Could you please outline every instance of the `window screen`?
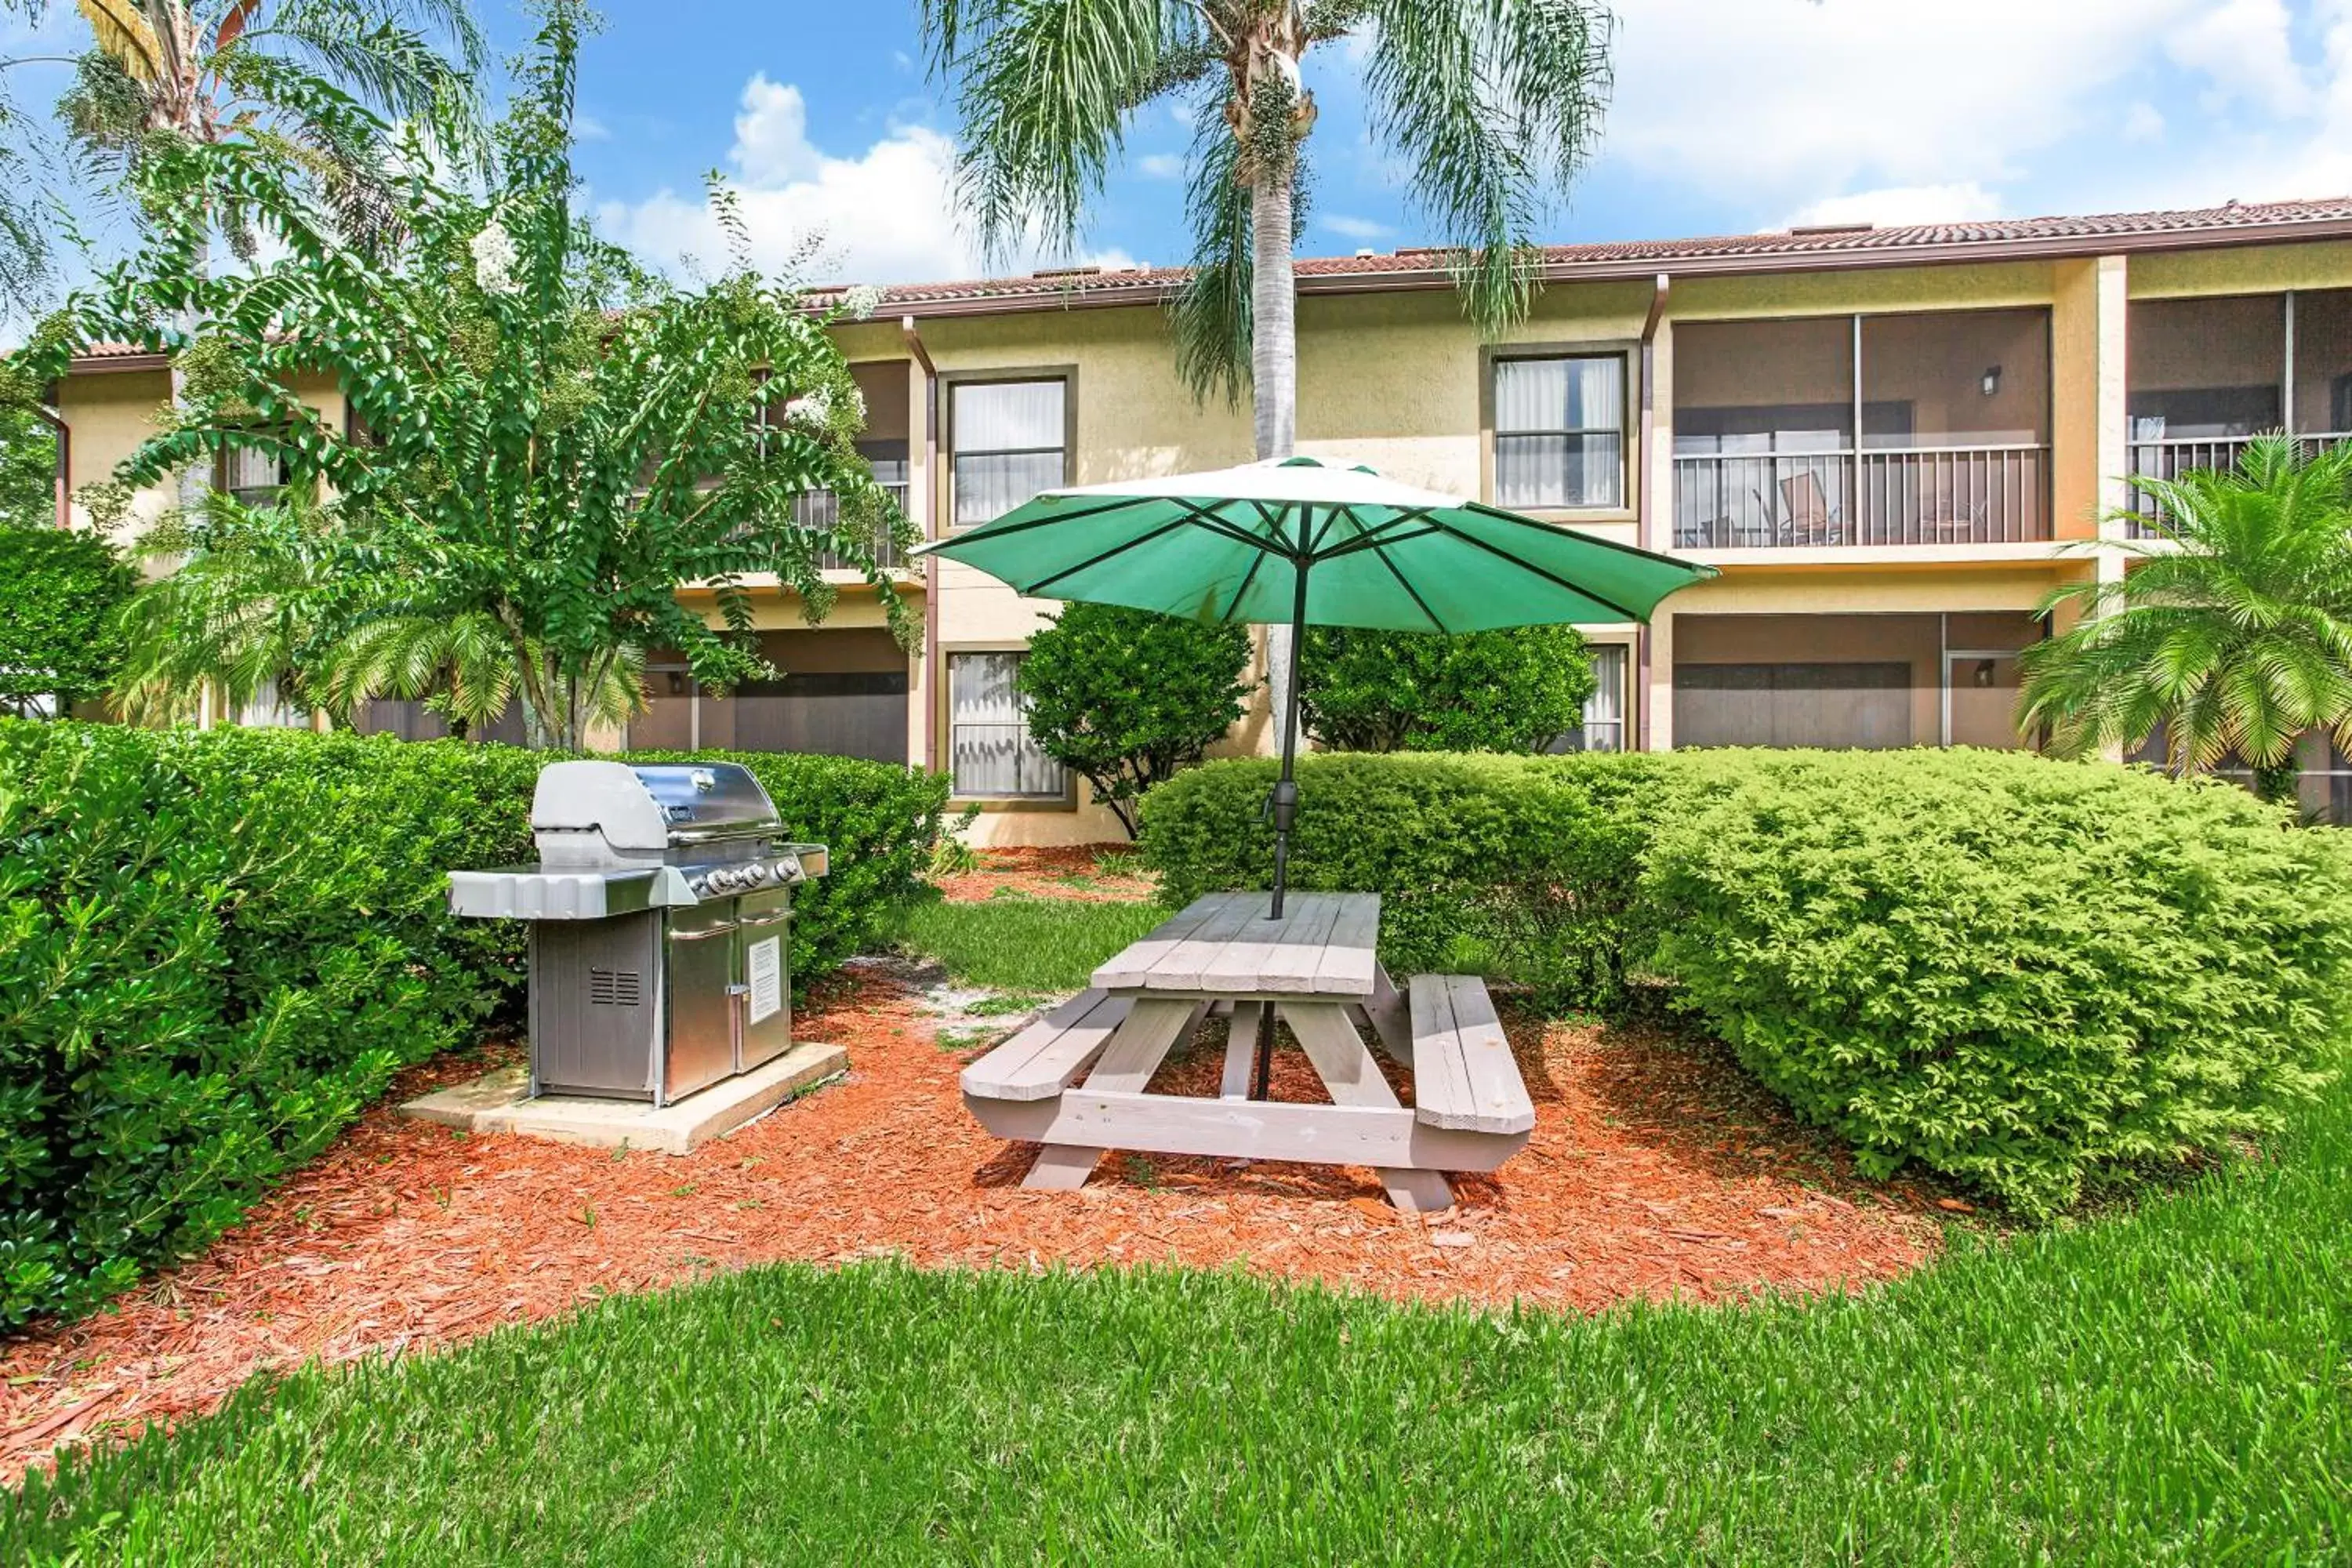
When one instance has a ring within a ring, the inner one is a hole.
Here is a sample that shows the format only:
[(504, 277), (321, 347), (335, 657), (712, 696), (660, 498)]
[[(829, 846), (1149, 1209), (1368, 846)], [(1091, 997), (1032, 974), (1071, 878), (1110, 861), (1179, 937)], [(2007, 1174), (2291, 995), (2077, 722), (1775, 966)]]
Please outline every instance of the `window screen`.
[(1613, 355), (1498, 360), (1494, 366), (1496, 416), (1496, 495), (1498, 505), (1521, 508), (1589, 509), (1622, 507), (1623, 492), (1624, 358)]
[(961, 798), (1060, 798), (1067, 793), (1066, 771), (1037, 749), (1027, 729), (1027, 702), (1014, 684), (1024, 655), (1018, 651), (949, 654), (950, 719), (950, 767), (955, 795)]
[(1066, 384), (1060, 379), (1023, 382), (962, 384), (953, 387), (951, 419), (954, 521), (960, 527), (983, 524), (1066, 480)]

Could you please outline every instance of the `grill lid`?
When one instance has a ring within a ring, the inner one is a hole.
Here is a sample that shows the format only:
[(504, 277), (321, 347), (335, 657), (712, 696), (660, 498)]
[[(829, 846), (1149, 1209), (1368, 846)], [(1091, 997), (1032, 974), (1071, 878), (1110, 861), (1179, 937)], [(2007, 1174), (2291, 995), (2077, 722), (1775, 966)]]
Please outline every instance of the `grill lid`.
[(634, 764), (604, 761), (570, 761), (548, 764), (538, 775), (530, 820), (544, 856), (575, 834), (581, 849), (601, 841), (601, 849), (621, 855), (660, 854), (682, 845), (780, 833), (782, 823), (770, 798), (746, 768), (733, 763)]

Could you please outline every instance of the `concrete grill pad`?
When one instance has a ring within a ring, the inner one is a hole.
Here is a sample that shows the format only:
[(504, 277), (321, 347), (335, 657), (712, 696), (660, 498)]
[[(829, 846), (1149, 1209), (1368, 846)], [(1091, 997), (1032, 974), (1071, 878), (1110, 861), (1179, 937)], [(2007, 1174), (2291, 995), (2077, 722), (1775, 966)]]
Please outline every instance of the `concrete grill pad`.
[(401, 1105), (402, 1115), (480, 1133), (509, 1131), (538, 1138), (599, 1148), (627, 1148), (682, 1155), (847, 1071), (847, 1050), (838, 1046), (811, 1042), (797, 1045), (775, 1059), (657, 1110), (648, 1102), (572, 1096), (528, 1097), (529, 1068), (516, 1064)]

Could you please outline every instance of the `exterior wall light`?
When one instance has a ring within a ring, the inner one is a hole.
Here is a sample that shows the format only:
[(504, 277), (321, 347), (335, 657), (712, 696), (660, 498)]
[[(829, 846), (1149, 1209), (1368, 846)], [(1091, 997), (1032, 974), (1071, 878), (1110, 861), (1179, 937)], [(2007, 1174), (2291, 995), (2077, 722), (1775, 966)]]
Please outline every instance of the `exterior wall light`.
[(2001, 365), (1996, 364), (1987, 368), (1984, 372), (1980, 383), (1982, 395), (1990, 399), (1999, 393), (2002, 372)]

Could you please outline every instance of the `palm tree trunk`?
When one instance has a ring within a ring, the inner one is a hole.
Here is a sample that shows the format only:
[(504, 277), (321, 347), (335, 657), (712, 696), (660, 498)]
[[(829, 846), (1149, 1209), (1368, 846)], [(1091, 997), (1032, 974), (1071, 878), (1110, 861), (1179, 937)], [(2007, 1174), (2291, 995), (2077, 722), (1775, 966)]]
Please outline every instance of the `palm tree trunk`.
[[(1297, 425), (1297, 353), (1295, 300), (1293, 190), (1286, 172), (1278, 177), (1261, 173), (1252, 186), (1252, 365), (1255, 457), (1263, 461), (1293, 456)], [(1279, 625), (1268, 626), (1265, 642), (1269, 699), (1273, 721), (1278, 731), (1289, 704), (1290, 627)]]

